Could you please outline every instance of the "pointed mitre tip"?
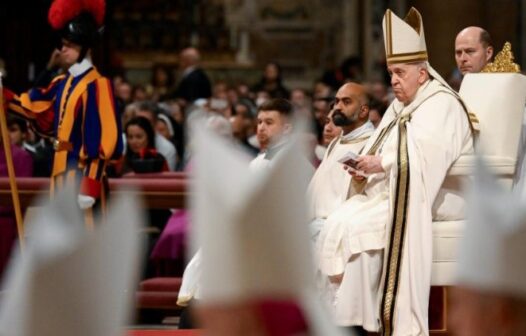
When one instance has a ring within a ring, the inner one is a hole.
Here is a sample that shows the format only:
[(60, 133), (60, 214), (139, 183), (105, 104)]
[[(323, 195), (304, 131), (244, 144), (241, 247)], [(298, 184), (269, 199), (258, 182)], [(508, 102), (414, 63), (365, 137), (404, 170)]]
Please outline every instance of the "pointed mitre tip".
[(420, 13), (415, 7), (411, 7), (411, 8), (403, 20), (410, 26), (419, 34), (421, 33), (423, 27), (421, 26), (423, 25), (422, 21), (422, 17)]

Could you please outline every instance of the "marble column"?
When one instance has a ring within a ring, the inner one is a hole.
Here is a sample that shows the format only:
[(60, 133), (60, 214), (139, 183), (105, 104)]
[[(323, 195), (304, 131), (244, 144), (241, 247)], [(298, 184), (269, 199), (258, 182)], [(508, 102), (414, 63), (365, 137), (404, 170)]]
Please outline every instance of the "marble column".
[(359, 0), (346, 0), (342, 2), (343, 7), (341, 12), (342, 16), (342, 21), (343, 31), (340, 52), (338, 61), (341, 61), (347, 57), (352, 55), (354, 56), (360, 54), (359, 46), (360, 38), (360, 28), (359, 24), (360, 20), (359, 18), (361, 14), (359, 11)]

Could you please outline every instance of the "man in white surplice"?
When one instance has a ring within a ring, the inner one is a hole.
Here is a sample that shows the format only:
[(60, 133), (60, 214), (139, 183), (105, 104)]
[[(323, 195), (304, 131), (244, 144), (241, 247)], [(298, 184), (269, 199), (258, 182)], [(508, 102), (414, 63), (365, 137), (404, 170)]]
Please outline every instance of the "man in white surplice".
[(350, 151), (358, 154), (374, 131), (374, 126), (368, 119), (369, 110), (367, 95), (364, 86), (354, 83), (346, 83), (336, 93), (334, 109), (332, 113), (332, 121), (343, 129), (341, 134), (330, 143), (322, 161), (309, 184), (309, 190), (311, 202), (312, 219), (311, 224), (311, 237), (315, 241), (328, 215), (344, 202), (350, 195), (354, 193), (354, 189), (351, 185), (351, 176), (344, 170), (344, 166), (339, 160)]
[[(258, 140), (267, 148), (249, 163), (249, 167), (252, 172), (261, 172), (270, 170), (278, 157), (282, 156), (289, 140), (293, 128), (292, 121), (293, 108), (289, 100), (279, 99), (273, 99), (261, 105), (258, 109), (258, 125), (257, 130)], [(179, 292), (177, 304), (182, 307), (187, 307), (191, 299), (199, 299), (201, 295), (198, 283), (198, 279), (201, 277), (201, 254), (198, 250), (187, 266), (183, 275), (183, 280), (181, 288)], [(314, 169), (304, 156), (302, 157), (304, 165), (308, 171), (309, 178), (314, 174)]]
[(383, 24), (387, 64), (396, 98), (386, 112), (381, 123), (362, 151), (356, 168), (368, 177), (353, 175), (354, 180), (363, 184), (363, 192), (353, 196), (328, 217), (318, 239), (316, 250), (318, 270), (334, 282), (342, 282), (334, 306), (335, 321), (341, 326), (360, 326), (369, 331), (383, 330), (384, 335), (428, 335), (427, 315), (432, 263), (432, 205), (450, 166), (462, 154), (472, 153), (473, 147), (473, 135), (477, 119), (465, 110), (459, 97), (429, 65), (421, 15), (412, 7), (405, 19), (401, 20), (388, 9), (385, 14)]

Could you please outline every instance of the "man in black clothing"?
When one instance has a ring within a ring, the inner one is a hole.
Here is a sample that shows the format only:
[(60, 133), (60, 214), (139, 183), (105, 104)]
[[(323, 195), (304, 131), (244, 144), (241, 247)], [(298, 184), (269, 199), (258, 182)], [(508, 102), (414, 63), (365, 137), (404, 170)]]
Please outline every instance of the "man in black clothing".
[(180, 53), (179, 60), (179, 64), (181, 71), (180, 79), (173, 94), (174, 98), (183, 100), (185, 104), (190, 104), (200, 98), (210, 98), (212, 93), (210, 80), (204, 71), (199, 67), (200, 59), (200, 55), (198, 50), (194, 48), (186, 48)]

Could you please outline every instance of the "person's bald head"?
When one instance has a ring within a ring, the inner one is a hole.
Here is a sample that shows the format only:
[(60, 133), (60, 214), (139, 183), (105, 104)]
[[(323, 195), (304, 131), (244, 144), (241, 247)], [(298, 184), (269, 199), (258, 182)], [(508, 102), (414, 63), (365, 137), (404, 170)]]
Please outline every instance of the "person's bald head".
[(491, 38), (488, 32), (482, 28), (474, 26), (470, 26), (462, 30), (457, 36), (455, 40), (455, 57), (458, 68), (463, 75), (470, 73), (479, 73), (491, 59), (493, 55), (493, 48)]
[[(344, 135), (361, 126), (368, 120), (369, 107), (368, 106), (368, 96), (365, 87), (356, 83), (350, 82), (341, 86), (337, 92), (335, 97), (334, 104), (333, 122), (338, 126), (342, 127)], [(338, 121), (338, 119), (344, 122), (343, 124)]]
[(366, 104), (368, 99), (368, 98), (365, 86), (362, 85), (354, 82), (350, 82), (343, 84), (339, 89), (336, 95), (336, 97), (338, 97), (338, 93), (341, 93), (345, 95), (352, 96), (359, 100), (361, 104)]
[(199, 52), (196, 48), (190, 47), (182, 50), (180, 54), (180, 61), (179, 59), (180, 64), (183, 69), (189, 67), (198, 65), (200, 61), (200, 54)]

